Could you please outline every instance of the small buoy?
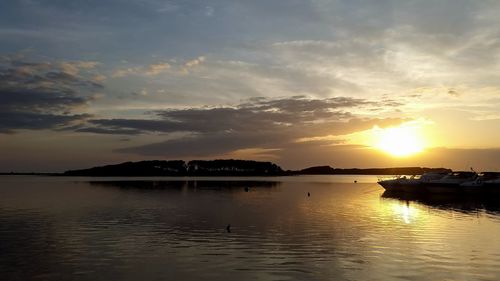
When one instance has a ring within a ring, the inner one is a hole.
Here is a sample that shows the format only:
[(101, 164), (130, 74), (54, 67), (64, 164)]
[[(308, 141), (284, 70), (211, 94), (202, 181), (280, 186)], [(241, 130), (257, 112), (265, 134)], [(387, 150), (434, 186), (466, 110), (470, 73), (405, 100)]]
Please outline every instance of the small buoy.
[(310, 197), (310, 193), (309, 192), (307, 193), (308, 197)]
[(354, 180), (354, 183), (357, 183), (357, 180)]
[(250, 188), (246, 187), (244, 188), (245, 192), (248, 192), (250, 190), (248, 189)]

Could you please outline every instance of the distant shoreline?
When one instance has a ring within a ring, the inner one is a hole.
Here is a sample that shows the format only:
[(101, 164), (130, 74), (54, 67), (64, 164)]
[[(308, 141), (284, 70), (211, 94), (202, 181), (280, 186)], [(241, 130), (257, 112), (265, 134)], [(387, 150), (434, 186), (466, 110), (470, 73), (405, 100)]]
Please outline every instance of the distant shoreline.
[(330, 166), (316, 166), (298, 170), (284, 170), (275, 163), (246, 160), (230, 160), (197, 160), (186, 162), (182, 160), (156, 160), (150, 161), (128, 162), (118, 164), (94, 167), (86, 169), (74, 170), (69, 170), (62, 173), (15, 172), (6, 172), (0, 173), (0, 175), (64, 176), (113, 177), (227, 177), (251, 177), (262, 176), (266, 177), (277, 176), (320, 175), (418, 175), (423, 173), (440, 171), (451, 172), (451, 169), (443, 168), (411, 167), (367, 168), (334, 168)]

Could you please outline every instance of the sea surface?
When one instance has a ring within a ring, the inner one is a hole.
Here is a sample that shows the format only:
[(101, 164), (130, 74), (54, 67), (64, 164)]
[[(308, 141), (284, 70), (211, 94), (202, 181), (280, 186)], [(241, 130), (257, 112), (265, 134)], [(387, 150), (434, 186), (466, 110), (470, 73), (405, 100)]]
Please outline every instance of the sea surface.
[(500, 199), (491, 196), (487, 198), (439, 197), (417, 197), (387, 194), (377, 185), (375, 176), (311, 176), (252, 178), (81, 178), (26, 176), (0, 176), (0, 280), (270, 280), (500, 280)]

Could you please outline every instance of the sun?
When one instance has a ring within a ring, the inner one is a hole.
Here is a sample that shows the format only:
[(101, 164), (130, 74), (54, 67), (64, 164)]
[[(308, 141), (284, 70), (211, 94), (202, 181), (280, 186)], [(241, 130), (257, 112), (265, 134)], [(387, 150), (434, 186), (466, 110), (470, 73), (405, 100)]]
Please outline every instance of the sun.
[(407, 125), (403, 125), (398, 127), (384, 128), (386, 129), (376, 128), (374, 130), (375, 138), (375, 147), (395, 157), (404, 157), (413, 155), (423, 151), (424, 147), (422, 138), (419, 133), (419, 129), (417, 126)]

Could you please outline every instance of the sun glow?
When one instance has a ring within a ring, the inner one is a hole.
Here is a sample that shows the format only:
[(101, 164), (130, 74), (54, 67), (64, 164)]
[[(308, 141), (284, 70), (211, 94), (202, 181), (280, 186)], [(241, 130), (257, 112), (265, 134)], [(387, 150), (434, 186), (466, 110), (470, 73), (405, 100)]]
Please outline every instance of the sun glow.
[(375, 143), (373, 146), (395, 157), (404, 157), (413, 155), (424, 150), (423, 140), (419, 132), (419, 127), (411, 124), (403, 125), (398, 127), (384, 128), (386, 129), (376, 128), (374, 130), (374, 135)]

